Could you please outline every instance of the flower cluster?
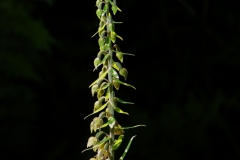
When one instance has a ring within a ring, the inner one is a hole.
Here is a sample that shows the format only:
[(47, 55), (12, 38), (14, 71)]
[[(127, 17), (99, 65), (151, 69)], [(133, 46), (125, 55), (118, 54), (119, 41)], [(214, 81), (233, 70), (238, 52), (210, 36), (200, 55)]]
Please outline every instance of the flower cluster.
[[(121, 52), (120, 47), (116, 43), (117, 38), (123, 40), (115, 31), (115, 24), (122, 23), (113, 21), (111, 12), (115, 15), (117, 11), (121, 11), (116, 4), (116, 0), (97, 0), (96, 5), (98, 8), (96, 12), (97, 16), (100, 20), (98, 31), (92, 36), (99, 35), (98, 43), (100, 50), (94, 60), (94, 70), (97, 70), (101, 65), (102, 67), (97, 80), (96, 80), (90, 85), (91, 89), (92, 96), (97, 96), (97, 100), (94, 105), (93, 113), (84, 118), (94, 114), (99, 113), (99, 116), (94, 118), (90, 125), (90, 129), (91, 133), (96, 132), (95, 136), (91, 136), (88, 140), (87, 145), (87, 150), (92, 149), (97, 154), (89, 160), (114, 160), (114, 150), (118, 149), (121, 143), (124, 136), (124, 129), (135, 128), (133, 127), (144, 126), (140, 125), (131, 127), (121, 127), (118, 123), (114, 116), (114, 111), (123, 114), (129, 114), (123, 111), (117, 106), (118, 102), (125, 104), (133, 104), (133, 103), (124, 101), (116, 97), (114, 90), (119, 90), (121, 84), (123, 85), (131, 87), (135, 89), (135, 87), (120, 80), (120, 76), (122, 76), (126, 82), (128, 74), (127, 69), (122, 67), (123, 59), (123, 55), (132, 55), (134, 54), (125, 53)], [(103, 132), (103, 128), (109, 126), (110, 132), (108, 135), (104, 130)], [(133, 138), (129, 142), (129, 144), (125, 150), (126, 152), (129, 148)], [(123, 159), (126, 153), (124, 152), (120, 159)], [(118, 61), (113, 60), (115, 55), (115, 57)], [(119, 136), (116, 140), (114, 136)]]

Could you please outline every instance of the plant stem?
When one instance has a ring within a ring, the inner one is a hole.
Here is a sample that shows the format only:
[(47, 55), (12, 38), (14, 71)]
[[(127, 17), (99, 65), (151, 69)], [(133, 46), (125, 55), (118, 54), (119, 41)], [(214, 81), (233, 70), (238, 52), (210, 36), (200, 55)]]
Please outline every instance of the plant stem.
[[(108, 60), (108, 70), (109, 68), (108, 75), (108, 80), (110, 84), (109, 87), (109, 94), (110, 92), (109, 99), (112, 103), (113, 101), (114, 96), (113, 89), (113, 81), (111, 72), (112, 64), (112, 43), (110, 40), (109, 54), (110, 56)], [(114, 128), (109, 127), (110, 131), (110, 141), (109, 146), (110, 160), (114, 160), (114, 152), (113, 148), (114, 140)], [(114, 117), (114, 111), (113, 107), (109, 102), (108, 108), (108, 112), (109, 110), (110, 115)], [(107, 27), (107, 34), (111, 33), (110, 32), (109, 28)], [(108, 23), (111, 21), (108, 19), (107, 19), (107, 25), (108, 27)], [(108, 15), (109, 13), (109, 8), (106, 14)]]

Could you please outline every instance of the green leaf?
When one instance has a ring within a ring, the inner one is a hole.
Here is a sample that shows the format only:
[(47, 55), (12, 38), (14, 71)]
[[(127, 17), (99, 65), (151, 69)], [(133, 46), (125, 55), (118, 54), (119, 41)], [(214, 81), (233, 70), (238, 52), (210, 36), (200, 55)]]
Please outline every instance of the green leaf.
[(117, 10), (121, 12), (122, 12), (120, 8), (117, 7)]
[(94, 114), (99, 112), (105, 108), (109, 102), (110, 101), (107, 102), (102, 106), (98, 109), (84, 118), (85, 119), (90, 116)]
[(109, 122), (108, 122), (104, 124), (100, 127), (102, 128), (107, 127), (109, 124)]
[(115, 106), (113, 106), (114, 110), (119, 113), (124, 114), (130, 115), (128, 113), (123, 111), (119, 108)]
[(119, 22), (113, 21), (114, 24), (122, 24), (124, 22)]
[(119, 98), (116, 97), (118, 102), (125, 104), (135, 104), (131, 102), (128, 102), (124, 101)]
[(146, 125), (135, 125), (137, 126), (125, 127), (114, 127), (117, 129), (123, 129), (124, 130), (125, 129), (129, 129), (133, 128), (142, 127), (140, 126), (146, 127)]
[(109, 68), (108, 70), (104, 72), (101, 76), (90, 85), (89, 88), (98, 82), (98, 80), (102, 79), (107, 75)]
[(131, 145), (133, 138), (137, 136), (136, 135), (132, 137), (129, 142), (123, 154), (120, 158), (120, 160), (123, 160)]
[(125, 55), (136, 56), (133, 54), (127, 53), (123, 53), (121, 54)]
[(99, 137), (103, 134), (107, 135), (106, 134), (104, 131), (99, 131), (95, 136), (95, 138), (99, 139)]
[(135, 87), (131, 85), (121, 81), (117, 79), (114, 79), (115, 81), (126, 86), (128, 86), (134, 88), (136, 91), (136, 88)]
[(116, 5), (112, 5), (112, 8), (111, 8), (114, 14), (114, 16), (117, 12), (117, 6)]
[(117, 35), (117, 37), (123, 41), (123, 38), (121, 36)]
[(122, 143), (123, 135), (121, 135), (117, 138), (119, 139), (115, 141), (113, 146), (113, 150), (117, 150), (121, 144)]

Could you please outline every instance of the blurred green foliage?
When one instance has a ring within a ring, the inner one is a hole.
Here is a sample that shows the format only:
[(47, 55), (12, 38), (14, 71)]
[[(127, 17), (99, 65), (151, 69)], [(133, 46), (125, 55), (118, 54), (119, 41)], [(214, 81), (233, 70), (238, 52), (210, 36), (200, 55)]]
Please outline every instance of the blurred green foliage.
[(0, 114), (1, 128), (0, 139), (2, 140), (0, 146), (3, 158), (4, 160), (4, 156), (13, 157), (17, 155), (25, 159), (24, 157), (35, 158), (30, 154), (32, 150), (33, 152), (34, 140), (37, 136), (37, 132), (39, 129), (34, 124), (39, 118), (39, 111), (41, 106), (38, 104), (37, 99), (39, 98), (38, 93), (35, 88), (44, 84), (40, 74), (43, 61), (43, 56), (50, 54), (50, 44), (54, 44), (54, 39), (40, 20), (37, 20), (30, 16), (31, 11), (34, 6), (28, 3), (29, 1), (0, 0), (0, 5), (0, 76), (1, 74), (0, 83)]

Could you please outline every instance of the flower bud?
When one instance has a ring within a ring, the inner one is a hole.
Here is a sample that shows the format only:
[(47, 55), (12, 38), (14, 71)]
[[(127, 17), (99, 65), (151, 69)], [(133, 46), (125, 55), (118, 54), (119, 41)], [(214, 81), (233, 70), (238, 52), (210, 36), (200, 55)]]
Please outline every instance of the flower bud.
[(101, 97), (100, 97), (98, 101), (100, 101), (98, 102), (102, 104), (103, 100), (105, 100), (105, 97), (103, 96)]
[(105, 72), (101, 71), (99, 73), (99, 77), (101, 77), (101, 75)]
[(104, 66), (102, 69), (103, 72), (107, 71), (107, 66)]
[[(101, 30), (101, 32), (100, 30), (98, 34), (99, 36), (100, 37), (104, 38), (105, 34), (107, 31), (105, 30)], [(99, 29), (99, 28), (98, 27), (98, 29)]]
[(107, 107), (105, 111), (106, 111), (106, 118), (108, 118), (112, 115), (109, 113), (109, 109)]
[(121, 68), (119, 72), (120, 74), (120, 75), (124, 77), (125, 81), (126, 81), (128, 74), (128, 73), (127, 69), (123, 68), (122, 69)]
[(105, 44), (104, 47), (104, 49), (105, 51), (109, 49), (110, 48), (109, 44)]
[(122, 64), (123, 62), (123, 57), (122, 52), (118, 52), (117, 51), (116, 56), (119, 60), (119, 62), (120, 60)]
[(113, 47), (115, 47), (117, 52), (120, 52), (120, 47), (116, 44), (115, 43)]
[(103, 53), (105, 53), (105, 51), (99, 51), (97, 55), (98, 58), (101, 59)]
[(98, 89), (98, 85), (96, 84), (92, 86), (91, 91), (93, 97), (94, 95), (95, 94), (97, 89)]
[(96, 6), (98, 6), (100, 2), (100, 0), (96, 0)]
[(110, 32), (111, 35), (110, 36), (112, 42), (115, 43), (117, 35), (114, 31)]
[(107, 88), (108, 83), (107, 82), (103, 82), (100, 87), (100, 89), (104, 89)]
[(101, 21), (106, 22), (107, 20), (105, 16), (102, 16), (101, 19)]
[(113, 23), (109, 23), (108, 28), (109, 26), (109, 29), (111, 32), (114, 31), (114, 24)]
[(122, 69), (122, 67), (121, 63), (117, 62), (115, 62), (116, 66), (117, 66), (118, 70)]
[(103, 62), (104, 67), (105, 66), (108, 66), (108, 61), (107, 60)]
[(98, 89), (97, 96), (99, 100), (105, 92), (105, 90), (101, 89), (99, 91)]
[(98, 42), (100, 47), (104, 45), (105, 41), (105, 39), (101, 37), (98, 39)]
[(102, 10), (102, 9), (97, 9), (96, 14), (98, 16), (99, 20), (103, 11)]
[(114, 128), (114, 135), (123, 135), (124, 133), (124, 132), (121, 128), (120, 130), (121, 127), (118, 123), (117, 128)]
[(103, 120), (98, 117), (95, 117), (93, 120), (93, 128), (95, 133), (97, 129), (100, 129), (103, 123)]
[(101, 69), (103, 70), (99, 72), (99, 77), (105, 72), (107, 71), (107, 66), (105, 66)]
[(93, 128), (93, 120), (90, 124), (90, 130), (92, 134)]
[(95, 145), (97, 142), (97, 138), (93, 137), (91, 137), (88, 139), (87, 148), (88, 148)]
[(102, 46), (100, 46), (100, 51), (104, 51), (105, 49), (104, 45)]
[(101, 62), (101, 60), (97, 57), (96, 59), (95, 57), (94, 64), (95, 69)]
[(99, 118), (102, 119), (105, 117), (106, 112), (102, 112), (99, 114)]
[(97, 100), (94, 104), (94, 112), (99, 109), (102, 105), (103, 104), (98, 101)]
[(100, 21), (99, 24), (99, 28), (102, 28), (104, 26), (105, 22), (104, 21)]
[(114, 80), (113, 79), (113, 84), (116, 89), (119, 90), (120, 86), (120, 84)]

